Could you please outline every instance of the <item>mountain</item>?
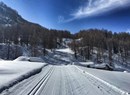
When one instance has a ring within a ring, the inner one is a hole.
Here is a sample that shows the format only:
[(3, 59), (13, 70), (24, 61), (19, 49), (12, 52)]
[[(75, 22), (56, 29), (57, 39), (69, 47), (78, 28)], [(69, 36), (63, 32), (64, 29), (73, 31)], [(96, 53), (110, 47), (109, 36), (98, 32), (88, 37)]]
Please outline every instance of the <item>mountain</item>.
[(45, 29), (47, 28), (41, 26), (41, 25), (31, 22), (28, 21), (23, 18), (19, 15), (17, 11), (9, 7), (5, 4), (2, 2), (0, 2), (0, 26), (6, 27), (9, 26), (10, 27), (11, 26), (15, 26), (20, 25), (18, 26), (23, 25), (27, 24), (25, 25), (29, 27), (32, 26), (37, 27)]
[(0, 2), (0, 25), (5, 26), (9, 26), (17, 24), (26, 23), (27, 21), (22, 18), (18, 13), (18, 12), (9, 7), (2, 2)]

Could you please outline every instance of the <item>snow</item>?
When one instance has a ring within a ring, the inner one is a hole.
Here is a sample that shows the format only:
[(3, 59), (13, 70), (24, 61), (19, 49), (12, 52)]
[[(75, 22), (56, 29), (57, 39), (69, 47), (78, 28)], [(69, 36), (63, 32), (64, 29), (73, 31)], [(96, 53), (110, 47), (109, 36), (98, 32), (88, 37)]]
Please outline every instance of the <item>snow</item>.
[(114, 90), (116, 92), (117, 92), (122, 95), (129, 95), (129, 92), (123, 90), (105, 81), (100, 78), (97, 77), (92, 74), (91, 74), (87, 72), (86, 72), (83, 70), (77, 67), (76, 68), (82, 72), (84, 71), (84, 72), (88, 75), (94, 79), (95, 79), (99, 82), (100, 82)]
[(102, 63), (98, 64), (100, 63), (88, 62), (79, 62), (79, 66), (84, 66), (85, 67), (99, 69), (110, 70), (114, 69), (110, 66), (108, 66), (110, 65), (106, 63)]
[(7, 88), (26, 78), (36, 73), (38, 73), (45, 64), (46, 63), (42, 63), (42, 64), (37, 62), (33, 62), (19, 61), (0, 61), (0, 91), (2, 91), (2, 90)]
[(4, 61), (4, 60), (0, 58), (0, 61)]
[[(86, 74), (89, 74), (87, 73), (91, 74), (91, 75), (96, 77), (100, 79), (101, 80), (105, 81), (106, 83), (105, 82), (106, 86), (108, 84), (113, 85), (115, 87), (120, 89), (125, 92), (130, 92), (129, 87), (130, 89), (130, 80), (129, 82), (130, 77), (130, 73), (126, 73), (117, 71), (109, 71), (97, 69), (93, 69), (89, 68), (81, 67), (78, 66), (78, 68), (83, 69), (81, 70), (85, 71)], [(109, 85), (107, 86), (111, 87)]]
[[(59, 65), (61, 66), (55, 65), (49, 65), (45, 67), (44, 67), (40, 73), (23, 81), (18, 84), (17, 84), (5, 92), (5, 94), (0, 94), (3, 95), (18, 95), (16, 94), (23, 95), (34, 95), (35, 92), (35, 95), (129, 95), (128, 93), (119, 88), (119, 89), (115, 86), (114, 85), (102, 80), (101, 78), (95, 77), (95, 75), (89, 73), (88, 74), (86, 70), (85, 73), (81, 70), (77, 69), (77, 67), (73, 65)], [(97, 69), (95, 72), (96, 73)], [(103, 70), (102, 72), (104, 72)], [(29, 94), (30, 93), (32, 94)]]
[(93, 62), (79, 62), (80, 65), (83, 66), (93, 65), (95, 63)]
[(95, 64), (94, 67), (97, 68), (105, 68), (106, 67), (106, 63), (102, 63), (100, 64)]
[(67, 46), (67, 44), (72, 42), (72, 39), (67, 38), (63, 38), (63, 42), (67, 43), (66, 44)]
[(39, 57), (29, 57), (25, 56), (21, 56), (17, 58), (13, 61), (24, 61), (37, 62), (44, 62), (42, 61), (44, 60)]
[(21, 56), (17, 58), (13, 61), (29, 61), (29, 57), (23, 56)]
[(65, 53), (74, 54), (74, 53), (70, 48), (67, 48), (63, 49), (57, 49), (56, 51), (62, 52)]
[[(130, 81), (129, 82), (130, 77), (130, 73), (125, 72), (109, 71), (102, 70), (89, 68), (79, 66), (71, 65), (70, 64), (74, 63), (78, 63), (84, 65), (92, 65), (95, 63), (91, 62), (78, 62), (81, 60), (76, 60), (74, 57), (73, 52), (68, 48), (64, 49), (58, 49), (54, 52), (49, 52), (47, 56), (44, 56), (43, 60), (49, 64), (56, 64), (54, 65), (47, 65), (46, 67), (42, 68), (41, 72), (27, 79), (22, 81), (9, 89), (10, 90), (5, 91), (6, 94), (1, 94), (4, 95), (16, 95), (20, 92), (20, 95), (29, 95), (30, 91), (32, 92), (30, 93), (36, 92), (36, 94), (41, 95), (129, 95)], [(2, 67), (1, 70), (4, 74), (1, 76), (6, 76), (6, 78), (11, 78), (14, 80), (16, 78), (12, 78), (14, 74), (19, 75), (25, 71), (27, 70), (24, 70), (30, 66), (27, 65), (31, 64), (29, 65), (35, 64), (33, 67), (37, 66), (36, 64), (41, 64), (40, 66), (41, 68), (42, 63), (34, 62), (23, 61), (22, 56), (21, 58), (17, 58), (20, 60), (11, 61), (7, 62), (6, 63), (10, 64), (8, 67), (7, 69)], [(18, 65), (14, 68), (15, 67), (11, 64), (21, 64), (22, 65)], [(10, 69), (12, 65), (14, 69), (12, 70), (10, 70)], [(31, 58), (29, 57), (23, 57), (24, 58)], [(21, 71), (21, 68), (25, 68), (23, 69)], [(7, 83), (3, 83), (4, 85)], [(7, 73), (8, 77), (6, 75)]]

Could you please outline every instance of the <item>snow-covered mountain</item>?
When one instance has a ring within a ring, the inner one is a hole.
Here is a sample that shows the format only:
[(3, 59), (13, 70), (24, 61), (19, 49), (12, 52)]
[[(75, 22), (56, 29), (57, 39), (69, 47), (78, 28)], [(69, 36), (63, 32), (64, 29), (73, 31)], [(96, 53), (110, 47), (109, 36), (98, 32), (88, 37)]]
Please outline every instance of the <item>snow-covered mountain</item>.
[(6, 5), (2, 2), (0, 2), (0, 25), (5, 26), (11, 26), (17, 24), (25, 23), (26, 22), (18, 13), (18, 12), (12, 9)]
[(2, 2), (0, 2), (0, 26), (7, 27), (8, 26), (9, 27), (19, 25), (24, 25), (25, 24), (31, 26), (42, 27), (43, 29), (47, 29), (38, 24), (31, 22), (28, 21), (21, 17), (23, 16), (19, 15), (17, 11), (9, 7), (5, 4)]

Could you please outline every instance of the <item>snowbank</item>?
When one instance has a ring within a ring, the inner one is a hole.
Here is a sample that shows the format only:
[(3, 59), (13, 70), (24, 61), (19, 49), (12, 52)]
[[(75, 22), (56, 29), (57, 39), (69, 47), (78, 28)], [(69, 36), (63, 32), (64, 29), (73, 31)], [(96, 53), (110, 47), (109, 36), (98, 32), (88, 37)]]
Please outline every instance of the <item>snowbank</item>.
[(94, 64), (89, 66), (89, 67), (99, 69), (112, 70), (113, 70), (113, 67), (106, 63), (102, 63), (100, 64)]
[(80, 67), (81, 66), (84, 66), (90, 68), (101, 69), (108, 70), (112, 70), (112, 66), (111, 68), (107, 63), (95, 64), (93, 63), (95, 62), (79, 62)]
[(25, 56), (21, 56), (17, 58), (13, 61), (24, 61), (37, 62), (43, 62), (43, 59), (39, 57), (29, 57)]
[(79, 62), (80, 64), (78, 65), (85, 66), (89, 66), (94, 64), (94, 62)]
[(26, 78), (30, 77), (30, 76), (35, 74), (41, 71), (42, 67), (46, 65), (45, 63), (41, 63), (43, 64), (36, 62), (28, 62), (22, 61), (24, 62), (20, 61), (0, 61), (0, 92), (10, 87)]
[(23, 56), (21, 56), (17, 58), (13, 61), (29, 61), (29, 57)]

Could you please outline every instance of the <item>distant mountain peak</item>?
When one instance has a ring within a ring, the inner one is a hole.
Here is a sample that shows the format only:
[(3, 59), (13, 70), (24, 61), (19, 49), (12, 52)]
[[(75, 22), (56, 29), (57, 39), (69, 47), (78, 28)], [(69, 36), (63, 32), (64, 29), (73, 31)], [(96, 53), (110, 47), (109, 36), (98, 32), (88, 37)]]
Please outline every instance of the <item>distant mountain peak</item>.
[(9, 26), (14, 25), (15, 25), (19, 23), (24, 23), (25, 21), (18, 13), (17, 11), (9, 7), (5, 4), (2, 2), (0, 2), (0, 25), (4, 26), (11, 25)]
[(6, 4), (4, 4), (1, 0), (0, 3), (1, 6), (6, 6)]
[(19, 15), (17, 11), (9, 7), (4, 3), (0, 1), (0, 28), (1, 26), (4, 27), (9, 27), (19, 25), (29, 24), (27, 25), (31, 26), (32, 25), (44, 28), (45, 30), (45, 28), (38, 24), (30, 22), (24, 19)]

